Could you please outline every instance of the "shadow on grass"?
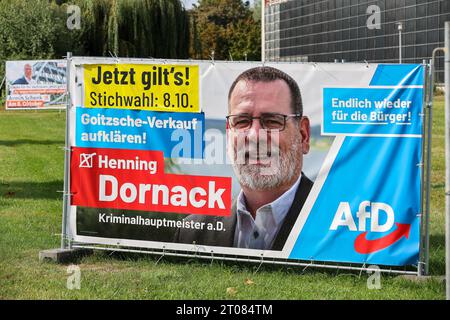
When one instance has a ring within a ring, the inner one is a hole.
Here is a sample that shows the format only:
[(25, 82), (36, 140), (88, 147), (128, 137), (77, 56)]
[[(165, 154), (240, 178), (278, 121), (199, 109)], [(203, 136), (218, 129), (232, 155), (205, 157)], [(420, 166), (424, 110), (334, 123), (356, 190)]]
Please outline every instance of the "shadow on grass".
[(57, 144), (63, 146), (65, 142), (63, 141), (65, 140), (43, 140), (23, 139), (20, 139), (16, 140), (0, 140), (0, 146), (15, 147), (15, 146), (31, 144), (29, 145), (50, 145)]
[(445, 275), (445, 234), (439, 234), (435, 235), (431, 234), (430, 237), (430, 256), (429, 260), (430, 266), (429, 271), (431, 275)]
[(53, 180), (55, 181), (39, 182), (29, 182), (25, 181), (15, 182), (6, 182), (0, 183), (0, 198), (7, 199), (62, 199), (62, 193), (57, 191), (63, 190), (63, 180)]

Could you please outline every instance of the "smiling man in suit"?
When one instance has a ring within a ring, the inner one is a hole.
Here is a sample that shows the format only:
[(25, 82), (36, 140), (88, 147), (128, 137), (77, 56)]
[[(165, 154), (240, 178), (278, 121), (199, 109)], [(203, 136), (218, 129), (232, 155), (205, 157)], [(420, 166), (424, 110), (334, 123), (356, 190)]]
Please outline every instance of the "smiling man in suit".
[(15, 85), (25, 85), (30, 84), (33, 82), (32, 75), (33, 70), (31, 65), (27, 63), (27, 64), (24, 65), (24, 76), (16, 80), (11, 84)]
[(267, 250), (282, 250), (288, 236), (314, 183), (302, 173), (303, 155), (309, 153), (310, 133), (310, 126), (308, 118), (304, 116), (301, 95), (297, 83), (286, 73), (271, 67), (257, 67), (248, 70), (239, 75), (230, 87), (228, 98), (229, 113), (227, 117), (228, 153), (232, 161), (234, 170), (242, 190), (232, 208), (231, 216), (225, 217), (190, 215), (186, 219), (198, 222), (213, 223), (222, 222), (224, 228), (220, 231), (178, 229), (174, 241), (179, 243)]

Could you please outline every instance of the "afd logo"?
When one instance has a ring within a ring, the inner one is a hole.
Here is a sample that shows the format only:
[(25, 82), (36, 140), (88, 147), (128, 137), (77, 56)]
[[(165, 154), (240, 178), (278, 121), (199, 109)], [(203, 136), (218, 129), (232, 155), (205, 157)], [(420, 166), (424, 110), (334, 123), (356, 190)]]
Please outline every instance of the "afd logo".
[[(349, 231), (356, 231), (363, 232), (355, 240), (354, 247), (356, 252), (363, 254), (367, 254), (382, 250), (392, 245), (403, 237), (409, 238), (410, 224), (403, 224), (395, 222), (395, 213), (391, 206), (385, 203), (377, 202), (364, 201), (360, 203), (356, 216), (357, 220), (353, 218), (349, 202), (341, 202), (338, 207), (331, 225), (330, 230), (336, 230), (340, 227), (348, 228)], [(390, 233), (382, 237), (375, 239), (369, 241), (366, 237), (368, 231), (381, 233), (391, 231)], [(371, 223), (366, 223), (369, 218)]]

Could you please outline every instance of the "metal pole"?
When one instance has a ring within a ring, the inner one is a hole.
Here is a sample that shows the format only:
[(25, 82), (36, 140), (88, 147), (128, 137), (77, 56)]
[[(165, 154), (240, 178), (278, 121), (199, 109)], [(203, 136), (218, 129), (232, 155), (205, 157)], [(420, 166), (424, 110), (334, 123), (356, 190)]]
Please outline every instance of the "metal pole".
[(265, 60), (265, 8), (266, 0), (261, 0), (261, 60), (264, 64)]
[(71, 155), (70, 148), (70, 109), (71, 105), (70, 86), (70, 70), (72, 54), (71, 52), (67, 52), (66, 62), (67, 60), (66, 73), (67, 90), (66, 93), (67, 98), (66, 109), (66, 124), (65, 141), (65, 145), (64, 149), (65, 151), (64, 174), (63, 208), (62, 224), (61, 245), (61, 249), (70, 248), (71, 244), (66, 242), (67, 236), (67, 227), (68, 215), (70, 208), (70, 169), (70, 159)]
[(3, 78), (0, 85), (0, 97), (1, 95), (2, 90), (1, 92), (4, 83), (5, 83), (6, 76), (4, 77)]
[(446, 167), (445, 194), (446, 200), (445, 204), (446, 212), (446, 218), (445, 222), (446, 228), (445, 238), (446, 248), (446, 299), (450, 301), (450, 22), (446, 22), (445, 25), (445, 139)]
[(399, 33), (399, 62), (401, 65), (402, 61), (402, 38), (403, 22), (401, 21), (395, 23), (397, 26)]
[(432, 77), (433, 73), (432, 68), (432, 62), (428, 62), (427, 60), (423, 60), (423, 65), (426, 66), (424, 77), (424, 86), (423, 103), (424, 107), (422, 108), (423, 116), (423, 125), (421, 153), (422, 157), (421, 166), (421, 178), (420, 197), (421, 201), (420, 212), (420, 254), (417, 272), (418, 276), (422, 276), (426, 275), (427, 254), (426, 250), (427, 244), (427, 236), (425, 225), (425, 221), (428, 214), (427, 207), (429, 200), (429, 186), (427, 182), (429, 175), (425, 175), (429, 172), (430, 164), (430, 155), (428, 147), (431, 135), (424, 132), (429, 122), (428, 120), (430, 108), (430, 95), (432, 97), (429, 92), (432, 87)]
[(429, 270), (429, 227), (430, 205), (431, 176), (431, 158), (432, 136), (432, 124), (433, 112), (432, 108), (433, 102), (434, 72), (435, 60), (429, 60), (429, 74), (428, 78), (429, 80), (427, 94), (428, 95), (426, 104), (427, 110), (427, 144), (426, 167), (426, 192), (425, 199), (426, 203), (425, 212), (425, 225), (424, 232), (425, 230), (424, 257), (424, 261), (425, 265), (424, 274), (428, 276)]

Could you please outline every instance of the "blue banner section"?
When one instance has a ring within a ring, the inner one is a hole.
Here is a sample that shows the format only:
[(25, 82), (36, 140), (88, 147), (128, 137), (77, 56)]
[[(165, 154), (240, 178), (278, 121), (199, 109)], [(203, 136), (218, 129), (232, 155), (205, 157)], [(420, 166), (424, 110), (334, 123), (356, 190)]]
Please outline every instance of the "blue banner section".
[(412, 64), (380, 64), (377, 68), (373, 77), (371, 81), (370, 86), (401, 86), (418, 85), (423, 86), (424, 82), (424, 66), (420, 65)]
[(298, 238), (289, 257), (294, 259), (389, 265), (399, 266), (417, 264), (419, 256), (420, 192), (420, 181), (421, 171), (418, 165), (420, 161), (421, 139), (412, 138), (346, 137)]
[(323, 133), (333, 135), (337, 134), (360, 135), (421, 135), (422, 131), (422, 118), (423, 90), (415, 88), (401, 89), (347, 88), (324, 88), (323, 93), (323, 124), (322, 129)]
[(100, 108), (90, 108), (76, 107), (76, 146), (82, 147), (108, 148), (162, 151), (167, 158), (194, 158), (199, 159), (203, 158), (205, 122), (204, 113), (181, 113), (155, 112), (139, 110)]

